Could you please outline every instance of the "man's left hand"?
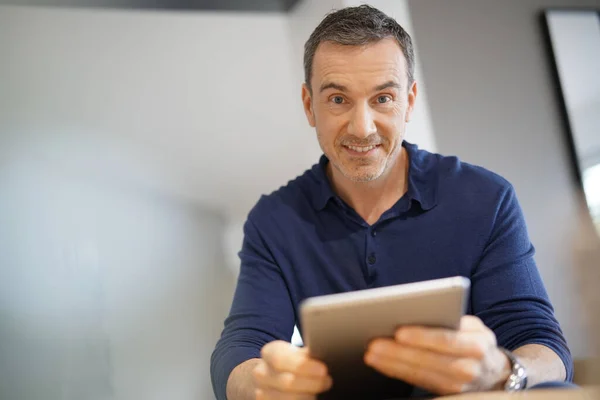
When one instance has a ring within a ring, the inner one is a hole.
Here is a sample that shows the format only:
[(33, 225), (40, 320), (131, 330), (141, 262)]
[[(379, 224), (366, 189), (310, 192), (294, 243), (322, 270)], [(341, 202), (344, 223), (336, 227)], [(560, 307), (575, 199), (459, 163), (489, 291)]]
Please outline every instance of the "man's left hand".
[(365, 363), (385, 375), (411, 384), (441, 395), (475, 391), (482, 391), (502, 388), (510, 373), (510, 364), (508, 358), (498, 349), (495, 335), (479, 318), (472, 316), (464, 316), (457, 331), (446, 329), (406, 326), (398, 329), (394, 339), (376, 339), (371, 342), (365, 354)]

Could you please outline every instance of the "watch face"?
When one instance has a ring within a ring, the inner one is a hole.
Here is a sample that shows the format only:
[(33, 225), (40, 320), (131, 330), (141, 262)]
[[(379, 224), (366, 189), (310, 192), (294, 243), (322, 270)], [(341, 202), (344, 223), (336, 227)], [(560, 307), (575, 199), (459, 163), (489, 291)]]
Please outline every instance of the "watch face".
[(512, 369), (511, 374), (508, 379), (505, 385), (505, 391), (516, 391), (525, 389), (527, 384), (527, 376), (526, 371), (522, 364), (518, 360), (510, 351), (500, 348), (506, 355), (509, 359), (511, 363)]
[(508, 390), (513, 391), (521, 390), (525, 388), (526, 378), (524, 368), (520, 367), (513, 371), (513, 372), (510, 376), (506, 385)]

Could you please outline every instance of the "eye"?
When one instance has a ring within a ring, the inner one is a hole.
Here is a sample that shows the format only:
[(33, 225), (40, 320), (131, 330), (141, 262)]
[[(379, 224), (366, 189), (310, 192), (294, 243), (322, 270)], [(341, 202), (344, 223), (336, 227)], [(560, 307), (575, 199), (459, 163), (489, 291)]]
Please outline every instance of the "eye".
[(388, 102), (392, 101), (392, 98), (390, 96), (386, 95), (382, 95), (377, 97), (377, 103), (382, 104), (388, 103)]
[(342, 96), (334, 96), (330, 99), (336, 104), (343, 104), (344, 100)]

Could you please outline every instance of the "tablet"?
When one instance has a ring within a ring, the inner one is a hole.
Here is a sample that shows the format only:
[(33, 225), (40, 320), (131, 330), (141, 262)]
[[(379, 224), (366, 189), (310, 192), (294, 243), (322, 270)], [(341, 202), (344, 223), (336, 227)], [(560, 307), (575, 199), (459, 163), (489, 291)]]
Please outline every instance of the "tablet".
[(327, 366), (334, 383), (332, 389), (318, 398), (322, 399), (349, 398), (378, 398), (374, 392), (388, 388), (390, 396), (407, 395), (406, 391), (412, 389), (410, 385), (397, 381), (393, 382), (364, 364), (363, 358), (366, 347), (372, 339), (380, 337), (393, 337), (397, 327), (405, 325), (415, 325), (458, 329), (461, 318), (464, 314), (469, 296), (470, 280), (464, 277), (453, 277), (426, 281), (308, 298), (300, 305), (300, 310), (304, 342), (313, 358), (323, 361)]

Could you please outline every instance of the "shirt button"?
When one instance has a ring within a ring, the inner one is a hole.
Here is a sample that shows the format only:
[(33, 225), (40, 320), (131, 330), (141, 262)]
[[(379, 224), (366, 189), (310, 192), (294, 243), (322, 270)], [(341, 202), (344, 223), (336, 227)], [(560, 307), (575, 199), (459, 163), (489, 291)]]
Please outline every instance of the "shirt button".
[(371, 234), (374, 238), (377, 234), (376, 230), (374, 228), (371, 233)]
[(374, 253), (370, 255), (369, 256), (367, 260), (370, 265), (372, 265), (376, 263), (376, 257)]

